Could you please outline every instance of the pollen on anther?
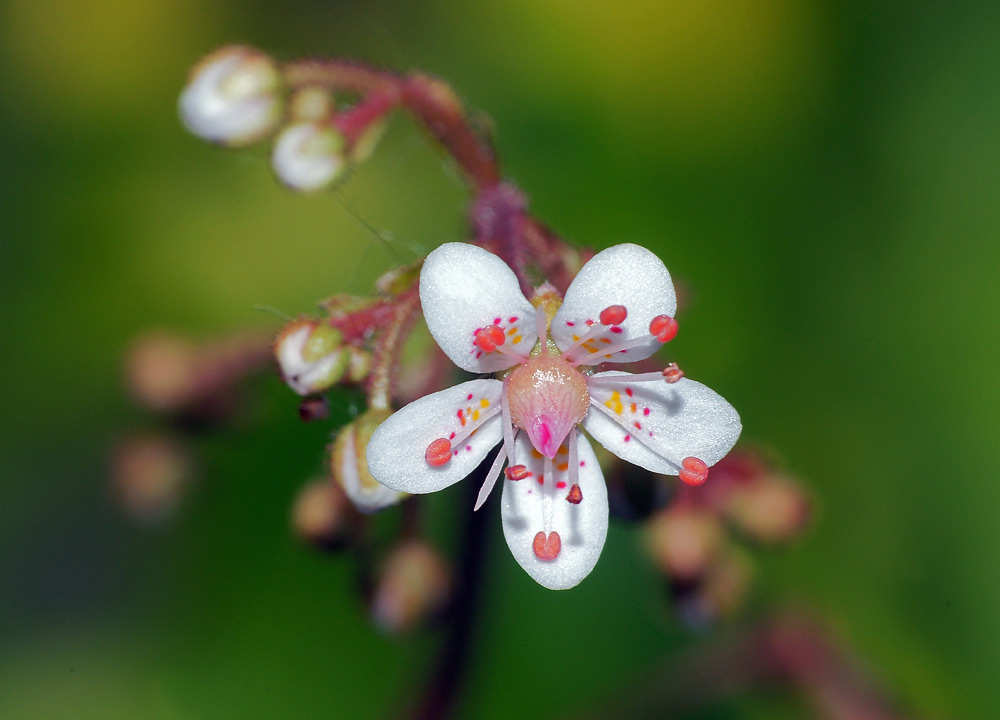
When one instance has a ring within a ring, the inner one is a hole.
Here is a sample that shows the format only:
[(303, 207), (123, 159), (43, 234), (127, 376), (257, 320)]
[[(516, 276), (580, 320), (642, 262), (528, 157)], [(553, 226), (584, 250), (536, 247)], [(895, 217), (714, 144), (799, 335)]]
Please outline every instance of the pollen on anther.
[(551, 561), (557, 558), (561, 549), (561, 539), (557, 531), (553, 531), (547, 534), (540, 530), (535, 536), (532, 544), (534, 553), (538, 559), (545, 561)]
[(614, 305), (606, 308), (600, 313), (599, 317), (601, 324), (608, 326), (619, 325), (627, 318), (627, 311), (625, 307), (621, 305)]
[(672, 339), (676, 336), (678, 329), (678, 324), (674, 318), (666, 315), (658, 315), (650, 322), (649, 331), (660, 343), (665, 343)]
[(702, 485), (706, 480), (708, 476), (708, 468), (705, 462), (696, 457), (685, 457), (682, 462), (682, 467), (679, 476), (682, 482), (690, 486), (695, 487)]
[(531, 476), (531, 473), (524, 464), (509, 466), (505, 470), (505, 474), (508, 479), (514, 481), (518, 481)]
[(684, 376), (684, 372), (679, 367), (676, 363), (670, 363), (662, 372), (665, 380), (669, 385), (677, 382)]
[(425, 452), (425, 459), (427, 463), (433, 467), (438, 467), (443, 465), (450, 461), (452, 457), (452, 448), (450, 440), (443, 438), (438, 438), (430, 443)]
[[(495, 351), (497, 346), (504, 344), (506, 337), (505, 332), (496, 324), (491, 325), (475, 332), (475, 344), (482, 350), (488, 353)], [(499, 317), (496, 321), (499, 322)]]
[(580, 503), (583, 498), (582, 492), (578, 483), (574, 483), (566, 497), (567, 501), (575, 505)]

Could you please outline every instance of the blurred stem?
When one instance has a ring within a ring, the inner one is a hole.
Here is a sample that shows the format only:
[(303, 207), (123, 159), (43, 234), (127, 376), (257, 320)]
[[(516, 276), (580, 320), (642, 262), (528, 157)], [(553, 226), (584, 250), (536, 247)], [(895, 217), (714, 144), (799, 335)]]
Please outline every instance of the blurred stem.
[[(431, 676), (427, 682), (422, 696), (412, 712), (406, 716), (412, 720), (441, 720), (451, 716), (467, 673), (485, 566), (487, 516), (485, 512), (461, 512), (460, 516), (464, 518), (464, 526), (459, 541), (459, 555), (456, 565), (455, 593), (448, 616), (447, 634), (442, 643)], [(462, 508), (473, 508), (481, 484), (484, 480), (489, 464), (484, 462), (464, 483), (465, 491), (461, 496)]]
[(632, 718), (683, 716), (762, 686), (783, 687), (798, 691), (813, 708), (817, 717), (833, 720), (902, 720), (908, 717), (879, 690), (855, 660), (839, 647), (825, 630), (815, 622), (795, 615), (785, 615), (772, 618), (706, 648), (701, 647), (671, 661), (651, 676), (643, 686), (616, 699), (600, 711), (581, 716), (588, 720), (625, 717)]
[(475, 132), (468, 122), (463, 104), (447, 84), (431, 76), (419, 73), (404, 75), (343, 60), (310, 59), (286, 64), (281, 70), (291, 88), (317, 86), (379, 97), (379, 102), (399, 102), (415, 116), (418, 120), (457, 162), (471, 185), (477, 190), (493, 187), (500, 182), (500, 169), (492, 144)]
[(392, 307), (392, 316), (384, 332), (380, 332), (374, 347), (372, 367), (369, 377), (367, 392), (368, 408), (387, 410), (391, 408), (394, 371), (407, 336), (416, 320), (419, 309), (419, 296), (415, 285), (400, 295), (395, 301)]

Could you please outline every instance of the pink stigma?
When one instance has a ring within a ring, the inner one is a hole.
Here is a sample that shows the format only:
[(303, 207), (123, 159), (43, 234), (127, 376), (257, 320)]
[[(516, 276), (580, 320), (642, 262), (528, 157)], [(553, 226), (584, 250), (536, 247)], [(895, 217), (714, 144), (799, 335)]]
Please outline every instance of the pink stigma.
[(554, 458), (563, 438), (559, 438), (559, 442), (554, 442), (552, 431), (550, 427), (550, 419), (546, 416), (536, 418), (528, 432), (529, 438), (533, 446), (546, 457)]

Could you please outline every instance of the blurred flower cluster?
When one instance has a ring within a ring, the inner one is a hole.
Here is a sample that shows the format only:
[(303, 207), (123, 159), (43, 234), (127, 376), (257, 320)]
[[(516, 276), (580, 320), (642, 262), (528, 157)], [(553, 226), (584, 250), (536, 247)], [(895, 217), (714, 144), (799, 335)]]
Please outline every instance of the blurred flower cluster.
[[(809, 500), (795, 481), (771, 468), (760, 453), (737, 449), (726, 456), (741, 431), (735, 410), (672, 363), (651, 373), (627, 375), (606, 366), (643, 360), (676, 335), (674, 288), (662, 262), (646, 249), (624, 245), (597, 255), (576, 249), (530, 214), (526, 196), (503, 177), (493, 148), (447, 84), (421, 73), (399, 74), (348, 61), (313, 59), (281, 64), (255, 49), (240, 46), (220, 49), (195, 66), (179, 100), (180, 117), (193, 135), (233, 149), (266, 142), (277, 179), (293, 191), (314, 192), (346, 179), (349, 168), (371, 156), (391, 111), (407, 111), (459, 168), (470, 190), (468, 244), (451, 243), (425, 263), (393, 269), (380, 278), (368, 296), (335, 295), (319, 303), (319, 312), (289, 321), (272, 340), (248, 335), (198, 345), (162, 332), (141, 337), (127, 356), (126, 376), (132, 395), (145, 409), (175, 419), (170, 434), (125, 440), (115, 456), (113, 478), (124, 509), (142, 521), (168, 518), (196, 465), (182, 439), (202, 422), (230, 422), (238, 412), (244, 377), (275, 367), (297, 398), (302, 421), (328, 421), (337, 388), (348, 386), (364, 395), (364, 407), (332, 432), (327, 454), (328, 477), (307, 481), (292, 505), (292, 528), (315, 548), (353, 554), (365, 567), (361, 585), (376, 625), (386, 632), (401, 632), (451, 608), (463, 579), (425, 537), (418, 494), (440, 489), (470, 474), (484, 485), (478, 508), (498, 474), (503, 484), (504, 529), (518, 562), (544, 586), (571, 587), (589, 572), (601, 551), (608, 515), (643, 525), (642, 546), (665, 575), (682, 616), (697, 625), (728, 615), (740, 606), (750, 582), (752, 563), (736, 536), (764, 545), (791, 541), (804, 531), (809, 515)], [(396, 535), (372, 545), (371, 515), (400, 503)], [(422, 314), (437, 344), (403, 351)], [(450, 360), (466, 371), (493, 376), (450, 388)], [(595, 455), (578, 425), (611, 451)], [(533, 508), (522, 522), (510, 514), (515, 504)], [(492, 463), (484, 457), (497, 444), (502, 448)]]

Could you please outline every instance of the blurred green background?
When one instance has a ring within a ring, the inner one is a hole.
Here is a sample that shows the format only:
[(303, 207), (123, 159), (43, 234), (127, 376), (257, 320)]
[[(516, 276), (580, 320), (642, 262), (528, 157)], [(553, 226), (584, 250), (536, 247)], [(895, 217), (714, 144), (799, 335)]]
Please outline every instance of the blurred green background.
[[(521, 1), (206, 3), (190, 0), (5, 0), (0, 9), (0, 322), (3, 327), (0, 540), (0, 716), (6, 718), (376, 718), (402, 705), (422, 680), (436, 635), (387, 638), (370, 629), (346, 558), (320, 556), (300, 546), (288, 530), (288, 506), (301, 482), (320, 471), (329, 425), (300, 425), (290, 391), (266, 380), (239, 429), (209, 433), (198, 443), (202, 477), (171, 522), (154, 530), (134, 525), (116, 507), (107, 486), (108, 452), (116, 438), (156, 424), (132, 406), (121, 387), (121, 354), (134, 334), (150, 326), (175, 327), (204, 338), (236, 328), (279, 326), (257, 303), (295, 314), (335, 291), (361, 291), (416, 244), (425, 248), (462, 237), (467, 196), (456, 175), (406, 119), (397, 118), (376, 155), (341, 191), (298, 197), (276, 185), (260, 152), (224, 152), (184, 134), (175, 104), (190, 65), (219, 45), (244, 41), (286, 59), (312, 54), (341, 55), (439, 74), (493, 121), (505, 170), (529, 195), (535, 212), (572, 241), (600, 248), (631, 240), (653, 248), (692, 291), (671, 356), (741, 410), (745, 438), (771, 445), (819, 499), (819, 522), (804, 542), (786, 551), (760, 553), (751, 614), (769, 606), (808, 607), (915, 715), (992, 719), (1000, 702), (1000, 602), (997, 335), (990, 329), (1000, 310), (1000, 7), (997, 3)], [(615, 522), (595, 573), (569, 594), (542, 590), (510, 559), (493, 516), (485, 601), (462, 718), (558, 717), (610, 698), (663, 659), (702, 640), (677, 621), (631, 527)], [(759, 691), (705, 711), (704, 717), (803, 717), (804, 707)], [(460, 498), (457, 488), (435, 502), (442, 523)], [(380, 241), (366, 224), (396, 238)]]

